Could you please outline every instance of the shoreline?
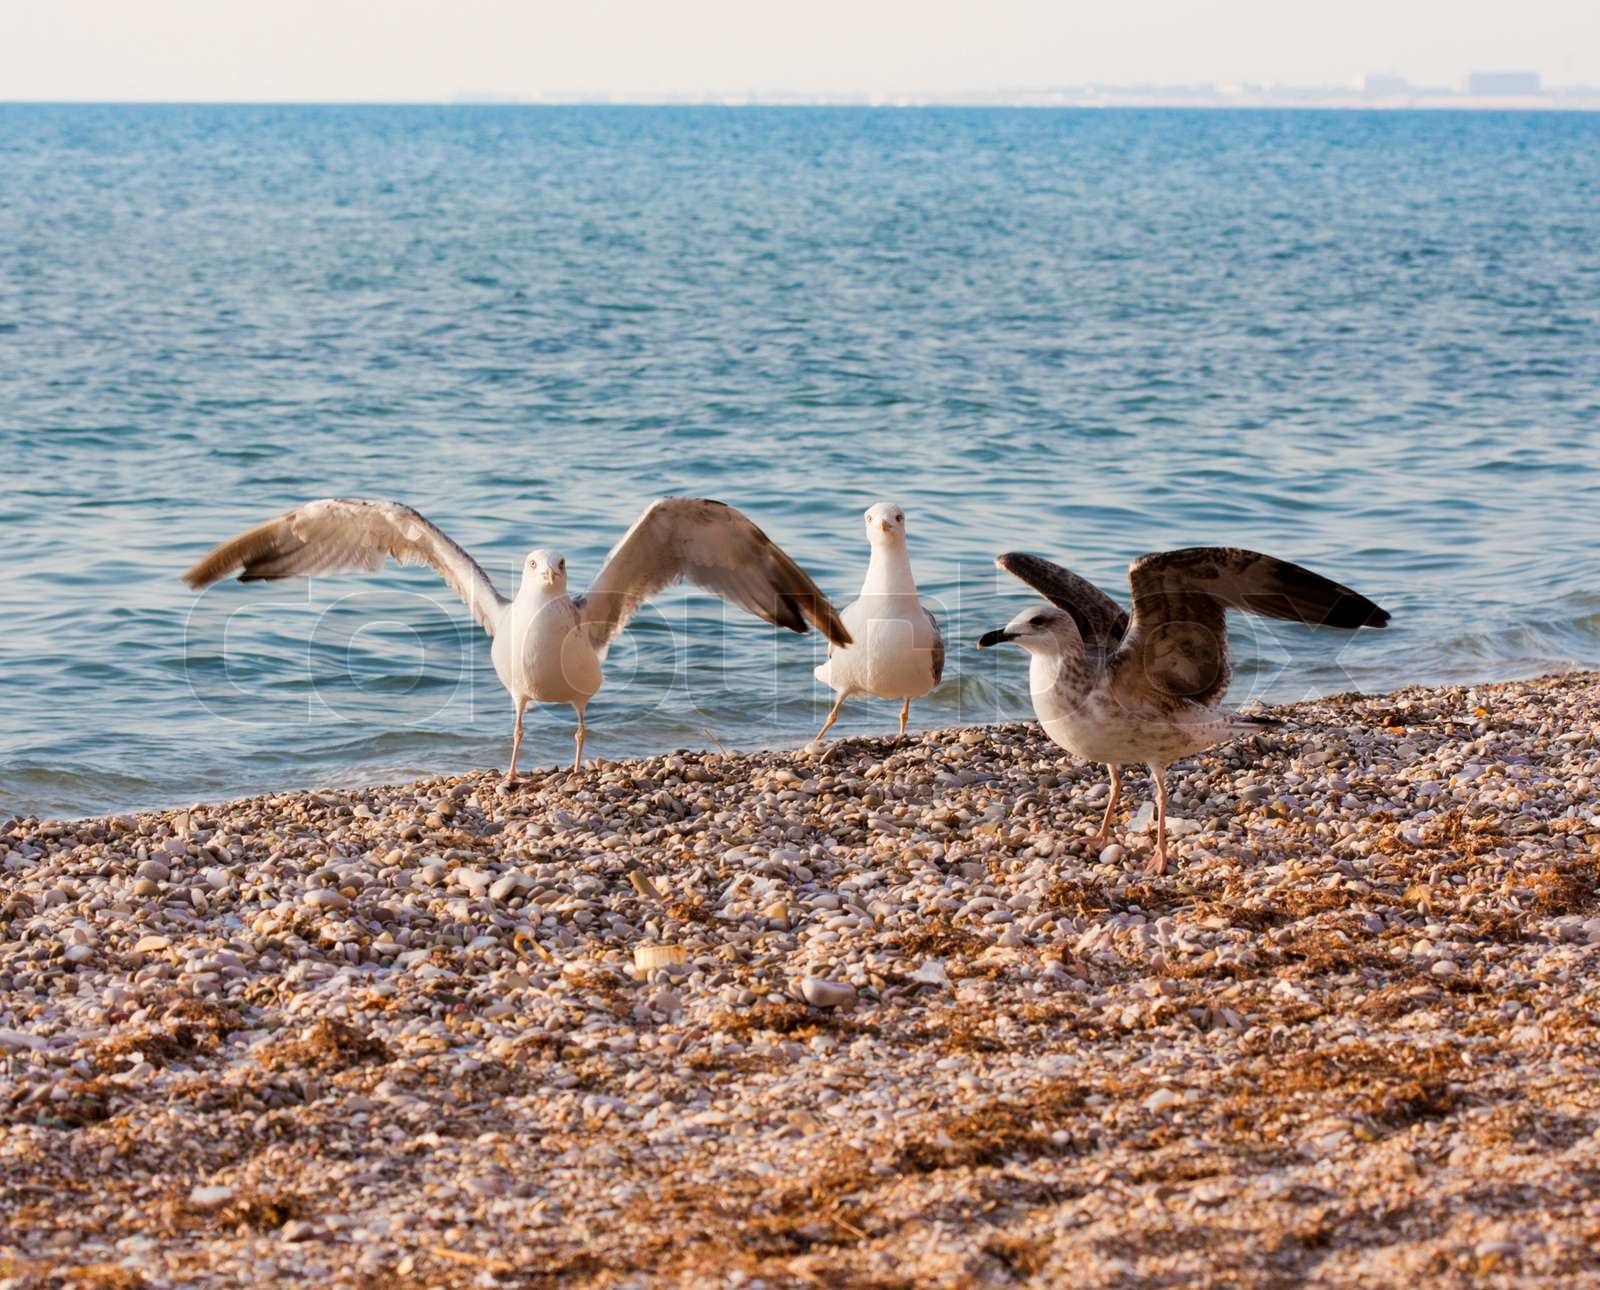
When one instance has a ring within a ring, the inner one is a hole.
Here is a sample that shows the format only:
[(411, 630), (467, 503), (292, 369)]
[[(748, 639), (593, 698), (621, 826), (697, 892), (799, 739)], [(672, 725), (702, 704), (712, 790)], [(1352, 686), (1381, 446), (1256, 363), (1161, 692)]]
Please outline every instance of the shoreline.
[(0, 1229), (0, 1275), (25, 1286), (74, 1275), (103, 1285), (326, 1282), (413, 1285), (845, 1283), (940, 1285), (1229, 1278), (1237, 1282), (1456, 1283), (1594, 1274), (1600, 1047), (1600, 673), (1567, 672), (1525, 681), (1350, 695), (1274, 708), (1291, 726), (1178, 763), (1170, 773), (1173, 868), (1148, 876), (1148, 777), (1130, 773), (1118, 855), (1074, 843), (1097, 825), (1107, 776), (1051, 747), (1031, 721), (746, 754), (684, 752), (527, 776), (507, 794), (493, 771), (370, 788), (286, 792), (174, 810), (66, 821), (0, 821)]

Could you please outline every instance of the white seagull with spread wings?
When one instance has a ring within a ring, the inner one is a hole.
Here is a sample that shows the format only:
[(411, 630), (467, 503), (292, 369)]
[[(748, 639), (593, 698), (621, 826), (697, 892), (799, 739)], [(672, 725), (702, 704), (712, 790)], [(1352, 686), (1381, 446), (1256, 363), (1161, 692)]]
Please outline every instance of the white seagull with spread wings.
[(1120, 796), (1120, 766), (1145, 762), (1151, 771), (1157, 800), (1157, 847), (1152, 869), (1163, 874), (1167, 866), (1165, 772), (1170, 764), (1229, 738), (1281, 724), (1274, 718), (1245, 715), (1220, 707), (1231, 676), (1225, 618), (1228, 610), (1243, 610), (1269, 617), (1348, 629), (1386, 626), (1390, 615), (1364, 596), (1300, 566), (1249, 551), (1227, 548), (1191, 548), (1142, 556), (1130, 565), (1132, 614), (1087, 580), (1042, 558), (1013, 552), (995, 558), (998, 566), (1028, 584), (1055, 607), (1032, 607), (978, 641), (980, 648), (1013, 641), (1030, 653), (1030, 686), (1036, 714), (1049, 739), (1069, 752), (1108, 765), (1111, 791), (1095, 844), (1107, 842)]
[(517, 596), (506, 599), (469, 554), (416, 510), (394, 501), (327, 499), (309, 502), (217, 546), (183, 576), (197, 590), (237, 572), (245, 582), (357, 570), (376, 571), (389, 556), (401, 564), (427, 564), (443, 577), (493, 639), (491, 654), (497, 675), (513, 700), (516, 715), (508, 780), (514, 779), (528, 702), (569, 704), (577, 714), (574, 769), (581, 768), (585, 738), (584, 707), (602, 685), (602, 662), (610, 644), (645, 599), (685, 578), (768, 622), (803, 634), (811, 625), (840, 647), (852, 639), (836, 612), (809, 576), (744, 514), (722, 502), (702, 498), (670, 498), (651, 503), (613, 550), (586, 595), (568, 596), (565, 559), (555, 550), (535, 549), (525, 559)]

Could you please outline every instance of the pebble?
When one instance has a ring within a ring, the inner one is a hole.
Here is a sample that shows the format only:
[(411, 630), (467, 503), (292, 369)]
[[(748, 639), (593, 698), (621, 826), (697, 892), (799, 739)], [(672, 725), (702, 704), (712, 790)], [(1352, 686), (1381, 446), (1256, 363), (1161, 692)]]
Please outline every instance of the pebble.
[(849, 983), (807, 976), (800, 981), (800, 991), (806, 1002), (814, 1007), (829, 1009), (843, 1007), (853, 1004), (857, 995), (855, 987)]

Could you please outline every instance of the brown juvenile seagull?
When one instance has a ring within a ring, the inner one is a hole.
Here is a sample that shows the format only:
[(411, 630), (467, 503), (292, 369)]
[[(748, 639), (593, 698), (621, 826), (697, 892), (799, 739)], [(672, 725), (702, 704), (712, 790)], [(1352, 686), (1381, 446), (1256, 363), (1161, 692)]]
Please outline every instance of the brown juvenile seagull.
[(1170, 764), (1239, 734), (1282, 724), (1274, 718), (1248, 716), (1219, 707), (1231, 676), (1225, 621), (1230, 608), (1317, 626), (1382, 628), (1390, 614), (1360, 594), (1302, 567), (1254, 552), (1228, 548), (1192, 548), (1142, 556), (1131, 564), (1132, 615), (1088, 581), (1042, 558), (1020, 553), (999, 555), (996, 565), (1030, 585), (1055, 607), (1030, 608), (977, 642), (981, 648), (1012, 640), (1030, 652), (1030, 689), (1037, 717), (1052, 742), (1078, 756), (1107, 764), (1110, 773), (1111, 795), (1094, 845), (1106, 843), (1121, 793), (1120, 766), (1144, 762), (1152, 772), (1157, 798), (1157, 845), (1152, 870), (1164, 874), (1167, 864), (1165, 771)]
[(515, 704), (515, 722), (508, 780), (515, 779), (526, 705), (530, 702), (570, 704), (577, 713), (574, 769), (581, 768), (585, 738), (584, 709), (602, 684), (602, 663), (611, 642), (644, 600), (677, 581), (689, 580), (768, 622), (802, 634), (812, 625), (840, 647), (851, 641), (837, 613), (809, 576), (746, 516), (724, 503), (704, 498), (670, 498), (652, 502), (613, 550), (586, 595), (568, 596), (565, 559), (556, 551), (537, 548), (526, 557), (517, 596), (507, 600), (468, 553), (415, 510), (394, 501), (323, 499), (300, 506), (218, 546), (183, 576), (197, 590), (236, 572), (245, 582), (355, 570), (376, 571), (388, 555), (401, 564), (426, 563), (442, 576), (493, 639), (491, 655), (498, 676)]

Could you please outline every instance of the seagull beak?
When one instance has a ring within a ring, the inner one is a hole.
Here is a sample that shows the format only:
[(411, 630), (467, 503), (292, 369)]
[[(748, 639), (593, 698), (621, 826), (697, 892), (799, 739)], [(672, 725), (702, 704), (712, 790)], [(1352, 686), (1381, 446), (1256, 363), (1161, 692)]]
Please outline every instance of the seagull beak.
[(1016, 639), (1014, 635), (1002, 629), (986, 632), (977, 642), (978, 648), (987, 648)]

